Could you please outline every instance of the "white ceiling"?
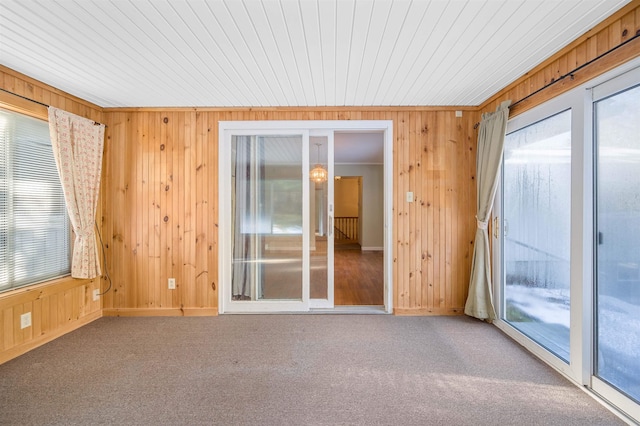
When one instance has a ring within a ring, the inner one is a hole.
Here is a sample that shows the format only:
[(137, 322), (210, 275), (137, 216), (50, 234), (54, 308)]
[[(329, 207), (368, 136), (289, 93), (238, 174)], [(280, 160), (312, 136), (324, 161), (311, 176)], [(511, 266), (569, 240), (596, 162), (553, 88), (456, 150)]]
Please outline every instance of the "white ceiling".
[(0, 0), (0, 60), (1, 64), (103, 107), (206, 106), (232, 107), (315, 106), (478, 105), (630, 1), (626, 0), (245, 0)]
[(384, 132), (336, 132), (334, 135), (334, 162), (337, 164), (384, 164)]

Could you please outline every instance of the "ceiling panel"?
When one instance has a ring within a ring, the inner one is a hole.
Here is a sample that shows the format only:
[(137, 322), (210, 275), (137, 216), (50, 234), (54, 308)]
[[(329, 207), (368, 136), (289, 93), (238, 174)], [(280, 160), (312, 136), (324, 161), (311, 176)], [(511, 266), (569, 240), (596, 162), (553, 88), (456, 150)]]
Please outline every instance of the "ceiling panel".
[(478, 105), (629, 2), (625, 0), (219, 0), (0, 0), (0, 60), (1, 64), (104, 107), (214, 106), (219, 107), (335, 106)]

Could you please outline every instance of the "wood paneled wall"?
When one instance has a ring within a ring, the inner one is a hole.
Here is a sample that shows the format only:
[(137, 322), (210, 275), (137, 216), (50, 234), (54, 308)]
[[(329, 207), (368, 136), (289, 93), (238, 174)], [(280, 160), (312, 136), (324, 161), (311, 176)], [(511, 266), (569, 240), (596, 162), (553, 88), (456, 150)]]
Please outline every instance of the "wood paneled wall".
[[(419, 108), (391, 109), (322, 108), (318, 109), (300, 109), (227, 110), (217, 109), (126, 109), (106, 110), (107, 136), (106, 161), (104, 171), (103, 225), (108, 264), (115, 288), (104, 297), (104, 315), (208, 315), (217, 312), (219, 286), (218, 280), (218, 122), (234, 120), (394, 120), (394, 244), (393, 255), (394, 305), (398, 314), (444, 314), (461, 313), (466, 297), (473, 248), (475, 192), (474, 170), (477, 112), (466, 110), (461, 118), (456, 118), (454, 109)], [(177, 279), (177, 290), (168, 290), (167, 281), (171, 276)], [(415, 203), (406, 203), (406, 191), (414, 191)]]
[(516, 81), (498, 93), (480, 106), (480, 111), (484, 112), (493, 111), (503, 100), (511, 99), (513, 103), (522, 100), (510, 109), (510, 118), (580, 85), (640, 55), (640, 22), (640, 0), (634, 0), (621, 9)]
[[(29, 287), (0, 293), (0, 364), (77, 328), (101, 316), (101, 300), (93, 302), (92, 291), (100, 288), (100, 280), (78, 280), (68, 277)], [(102, 109), (23, 75), (0, 65), (0, 88), (32, 100), (62, 108), (73, 113), (83, 116), (102, 123)], [(46, 107), (0, 92), (0, 104), (46, 119)], [(24, 329), (20, 329), (20, 315), (28, 312), (32, 312), (32, 326)]]

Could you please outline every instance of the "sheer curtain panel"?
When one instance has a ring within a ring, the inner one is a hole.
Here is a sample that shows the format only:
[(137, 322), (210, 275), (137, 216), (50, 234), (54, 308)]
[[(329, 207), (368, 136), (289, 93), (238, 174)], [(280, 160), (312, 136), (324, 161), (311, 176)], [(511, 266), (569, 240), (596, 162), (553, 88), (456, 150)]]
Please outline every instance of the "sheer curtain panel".
[(477, 196), (477, 227), (475, 239), (469, 292), (465, 307), (465, 314), (481, 319), (492, 320), (496, 319), (496, 314), (492, 299), (491, 264), (488, 229), (488, 223), (497, 187), (500, 165), (502, 160), (505, 135), (511, 100), (501, 102), (495, 113), (486, 113), (482, 115), (478, 139), (476, 166)]
[(94, 224), (100, 186), (105, 126), (84, 118), (53, 107), (48, 107), (49, 124), (52, 147), (65, 198), (67, 209), (75, 236), (71, 269), (71, 275), (75, 278), (94, 278), (101, 274)]

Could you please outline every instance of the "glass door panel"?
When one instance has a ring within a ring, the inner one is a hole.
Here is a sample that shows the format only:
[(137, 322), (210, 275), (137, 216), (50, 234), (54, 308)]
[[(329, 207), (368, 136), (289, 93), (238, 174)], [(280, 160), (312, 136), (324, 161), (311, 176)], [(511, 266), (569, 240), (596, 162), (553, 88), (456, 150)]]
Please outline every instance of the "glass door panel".
[(596, 359), (595, 374), (636, 401), (640, 402), (640, 86), (594, 102), (595, 124), (595, 138), (597, 154), (596, 205), (596, 253), (597, 257), (596, 290)]
[(571, 168), (571, 110), (558, 114), (507, 135), (504, 148), (503, 193), (502, 203), (503, 229), (502, 237), (503, 257), (503, 318), (521, 332), (565, 361), (569, 362), (570, 334), (570, 232)]
[(231, 137), (231, 242), (232, 250), (231, 273), (231, 300), (236, 301), (260, 301), (273, 300), (302, 301), (304, 297), (303, 284), (304, 279), (303, 268), (304, 236), (303, 207), (303, 135), (236, 136)]

